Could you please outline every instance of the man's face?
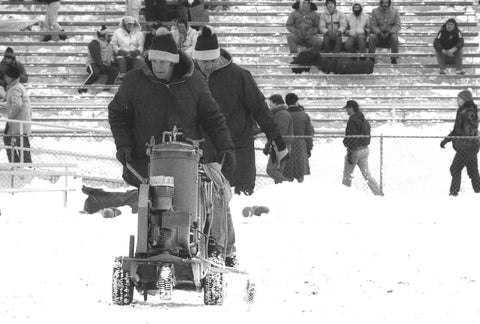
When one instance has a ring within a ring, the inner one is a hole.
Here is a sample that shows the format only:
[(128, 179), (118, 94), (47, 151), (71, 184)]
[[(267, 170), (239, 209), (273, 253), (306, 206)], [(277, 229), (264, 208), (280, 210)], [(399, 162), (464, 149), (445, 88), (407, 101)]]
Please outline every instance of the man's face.
[(457, 98), (457, 103), (458, 107), (462, 107), (464, 104), (464, 100), (462, 98), (458, 97)]
[(382, 0), (381, 3), (382, 8), (387, 9), (389, 6), (389, 0)]
[(354, 13), (357, 12), (361, 12), (361, 6), (357, 4), (356, 3), (353, 7), (353, 11)]
[(180, 33), (186, 33), (187, 29), (186, 27), (183, 23), (179, 23), (178, 25), (177, 23), (177, 29), (178, 29)]
[(452, 22), (448, 22), (446, 25), (446, 30), (450, 32), (454, 30), (455, 26), (456, 25)]
[(197, 60), (197, 62), (199, 66), (202, 71), (203, 72), (208, 75), (212, 73), (217, 67), (219, 59), (216, 59), (212, 60)]
[(134, 28), (134, 24), (132, 23), (129, 23), (125, 24), (125, 27), (128, 32), (131, 32)]
[(274, 101), (269, 100), (268, 99), (267, 103), (270, 109), (273, 109), (278, 105), (273, 102)]
[(327, 7), (327, 8), (329, 12), (333, 12), (335, 9), (335, 4), (333, 2), (329, 2), (326, 7)]
[(4, 57), (4, 60), (7, 65), (9, 65), (13, 62), (13, 58), (9, 57)]
[(174, 63), (164, 60), (151, 60), (152, 66), (152, 71), (157, 78), (163, 80), (170, 81), (173, 71)]
[(311, 5), (310, 1), (304, 1), (302, 5), (302, 9), (305, 10), (309, 11), (311, 6)]
[(346, 107), (345, 109), (348, 116), (351, 116), (354, 112), (353, 108), (349, 107)]
[(112, 38), (112, 34), (107, 34), (105, 35), (105, 39), (109, 44), (111, 42)]

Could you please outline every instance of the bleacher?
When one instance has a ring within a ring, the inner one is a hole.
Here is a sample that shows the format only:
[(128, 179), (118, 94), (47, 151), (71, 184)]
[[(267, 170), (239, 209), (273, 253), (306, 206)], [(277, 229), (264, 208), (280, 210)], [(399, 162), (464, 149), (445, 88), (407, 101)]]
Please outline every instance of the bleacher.
[[(402, 28), (399, 36), (400, 42), (399, 64), (390, 65), (390, 50), (377, 49), (374, 73), (369, 75), (344, 75), (326, 74), (314, 67), (309, 73), (292, 74), (292, 55), (288, 50), (284, 25), (294, 1), (260, 1), (252, 2), (232, 1), (209, 1), (213, 5), (229, 5), (229, 10), (211, 11), (209, 25), (213, 26), (222, 46), (232, 54), (235, 62), (251, 71), (265, 96), (276, 93), (296, 92), (310, 115), (317, 133), (340, 133), (344, 130), (346, 118), (343, 106), (346, 100), (352, 98), (358, 100), (373, 127), (394, 121), (418, 125), (451, 122), (455, 119), (456, 95), (461, 89), (472, 88), (476, 100), (480, 100), (479, 91), (480, 86), (478, 70), (480, 60), (477, 6), (477, 1), (393, 1), (393, 5), (401, 12)], [(0, 30), (0, 55), (8, 45), (14, 48), (18, 60), (24, 63), (30, 78), (27, 86), (31, 91), (34, 121), (99, 129), (108, 129), (107, 106), (114, 94), (118, 81), (110, 93), (102, 92), (103, 84), (89, 86), (90, 92), (79, 96), (77, 90), (86, 78), (85, 63), (87, 45), (101, 25), (115, 27), (124, 13), (124, 0), (63, 0), (59, 15), (59, 22), (68, 37), (66, 41), (44, 42), (40, 40), (46, 33), (35, 22), (44, 18), (45, 5), (30, 0), (20, 1), (3, 1), (0, 10), (3, 19), (32, 21), (32, 27), (27, 30)], [(447, 75), (438, 75), (438, 68), (432, 43), (441, 25), (450, 17), (455, 17), (465, 38), (464, 59), (465, 75), (455, 75), (453, 66)], [(65, 130), (49, 130), (44, 127), (37, 130), (37, 134), (43, 136), (82, 136)], [(352, 1), (337, 1), (337, 8), (347, 14), (351, 12)], [(379, 5), (377, 0), (363, 1), (365, 13)], [(316, 2), (320, 12), (324, 11), (324, 2)], [(4, 103), (0, 103), (0, 113), (4, 108)]]

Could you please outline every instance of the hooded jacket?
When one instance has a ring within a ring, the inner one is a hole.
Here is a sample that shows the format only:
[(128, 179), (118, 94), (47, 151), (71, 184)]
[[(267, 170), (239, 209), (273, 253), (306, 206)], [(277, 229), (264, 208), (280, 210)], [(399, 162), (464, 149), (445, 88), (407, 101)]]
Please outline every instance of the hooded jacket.
[(391, 0), (389, 0), (389, 6), (385, 11), (383, 8), (380, 1), (379, 7), (373, 9), (370, 19), (371, 26), (370, 24), (371, 33), (376, 34), (384, 31), (393, 33), (397, 33), (401, 30), (401, 25), (400, 16), (398, 10), (392, 7)]
[[(6, 105), (7, 114), (7, 118), (10, 119), (25, 121), (31, 121), (31, 109), (30, 100), (28, 96), (27, 92), (24, 86), (18, 78), (7, 86)], [(8, 135), (20, 135), (20, 123), (8, 123), (9, 124)], [(31, 134), (31, 124), (23, 124), (23, 134)]]
[(320, 22), (319, 27), (321, 33), (325, 34), (329, 31), (334, 32), (338, 31), (343, 34), (347, 28), (347, 24), (346, 19), (344, 14), (335, 8), (334, 12), (330, 13), (326, 7), (324, 12), (320, 14)]
[(304, 11), (300, 5), (300, 1), (296, 1), (292, 6), (293, 10), (289, 16), (286, 23), (286, 27), (289, 32), (297, 35), (303, 38), (309, 38), (319, 33), (319, 15), (314, 11), (317, 11), (317, 7), (314, 3), (310, 2), (310, 11)]
[[(370, 30), (370, 19), (369, 15), (363, 12), (363, 7), (362, 7), (361, 3), (355, 2), (352, 6), (352, 13), (346, 17), (346, 21), (347, 27), (346, 34), (352, 37), (359, 35), (368, 35)], [(358, 4), (362, 9), (362, 11), (358, 17), (353, 12), (353, 7)]]
[(207, 85), (198, 70), (194, 69), (193, 61), (183, 52), (179, 52), (180, 62), (174, 65), (174, 71), (171, 81), (167, 84), (156, 78), (147, 63), (143, 68), (127, 72), (119, 89), (108, 107), (108, 116), (111, 129), (117, 149), (124, 147), (132, 148), (133, 165), (143, 176), (147, 176), (147, 167), (148, 159), (146, 155), (145, 144), (150, 142), (150, 138), (154, 136), (156, 144), (161, 142), (163, 131), (172, 131), (174, 124), (183, 131), (185, 137), (198, 140), (203, 137), (202, 130), (206, 132), (218, 152), (234, 148), (225, 119), (218, 105), (212, 97)]
[(178, 49), (183, 51), (188, 55), (191, 57), (195, 47), (198, 35), (197, 31), (189, 26), (187, 26), (186, 35), (185, 39), (182, 42), (182, 36), (178, 29), (179, 28), (172, 28), (172, 35), (174, 39)]
[[(256, 168), (255, 163), (254, 134), (254, 127), (257, 122), (258, 124), (269, 140), (277, 138), (280, 134), (279, 130), (274, 121), (273, 115), (267, 105), (264, 97), (257, 85), (250, 72), (240, 67), (236, 64), (232, 62), (232, 56), (226, 51), (221, 48), (221, 65), (208, 76), (204, 75), (213, 97), (220, 107), (226, 119), (232, 139), (235, 145), (235, 150), (237, 161), (237, 167), (233, 175), (225, 175), (232, 186), (248, 186), (255, 183)], [(212, 152), (205, 152), (207, 162), (212, 156)]]
[(125, 17), (124, 17), (119, 24), (119, 28), (114, 32), (111, 42), (115, 54), (116, 56), (119, 50), (123, 50), (128, 52), (133, 51), (138, 51), (139, 54), (143, 53), (144, 47), (144, 35), (142, 31), (139, 23), (135, 19), (133, 30), (129, 33), (126, 28), (124, 23)]
[[(352, 114), (349, 118), (346, 128), (345, 133), (346, 136), (353, 135), (370, 135), (370, 123), (366, 120), (364, 115), (361, 111), (357, 111)], [(370, 143), (370, 137), (362, 137), (357, 138), (351, 137), (349, 138), (345, 137), (343, 141), (344, 146), (349, 150), (354, 150), (362, 146), (368, 146)]]
[(453, 131), (447, 136), (477, 136), (471, 139), (467, 138), (453, 139), (447, 137), (447, 142), (452, 141), (453, 148), (458, 152), (463, 152), (470, 153), (479, 151), (480, 143), (478, 136), (478, 109), (476, 104), (472, 101), (465, 102), (461, 107), (460, 106), (457, 110)]
[(93, 63), (100, 65), (100, 66), (104, 64), (109, 66), (114, 61), (113, 52), (113, 46), (103, 37), (98, 37), (89, 43), (88, 48), (87, 66)]
[(464, 44), (463, 34), (461, 33), (455, 20), (453, 20), (455, 26), (453, 30), (450, 32), (446, 30), (446, 23), (442, 26), (435, 39), (433, 45), (436, 51), (440, 52), (443, 50), (449, 50), (454, 47), (456, 47), (457, 51), (463, 48)]

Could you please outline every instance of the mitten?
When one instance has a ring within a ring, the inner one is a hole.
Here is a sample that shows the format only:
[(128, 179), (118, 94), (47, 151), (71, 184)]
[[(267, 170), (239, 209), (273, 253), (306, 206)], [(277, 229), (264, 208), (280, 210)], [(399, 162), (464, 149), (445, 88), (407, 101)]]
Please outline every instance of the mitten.
[(132, 152), (132, 148), (127, 146), (125, 147), (123, 147), (117, 148), (116, 157), (119, 162), (124, 166), (126, 166), (126, 163), (131, 163), (132, 161), (132, 155), (131, 157)]

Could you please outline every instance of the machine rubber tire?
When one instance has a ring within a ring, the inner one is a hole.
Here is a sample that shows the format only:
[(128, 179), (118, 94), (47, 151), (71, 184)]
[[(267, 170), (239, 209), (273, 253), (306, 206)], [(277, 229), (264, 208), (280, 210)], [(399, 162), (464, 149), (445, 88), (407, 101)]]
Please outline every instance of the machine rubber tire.
[(132, 282), (129, 277), (129, 272), (123, 270), (121, 266), (116, 264), (113, 268), (112, 281), (112, 300), (113, 304), (118, 305), (128, 305), (132, 303), (133, 299), (134, 286)]

